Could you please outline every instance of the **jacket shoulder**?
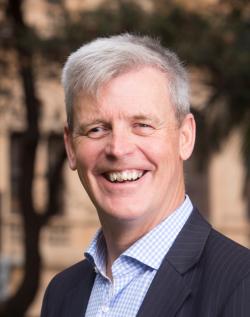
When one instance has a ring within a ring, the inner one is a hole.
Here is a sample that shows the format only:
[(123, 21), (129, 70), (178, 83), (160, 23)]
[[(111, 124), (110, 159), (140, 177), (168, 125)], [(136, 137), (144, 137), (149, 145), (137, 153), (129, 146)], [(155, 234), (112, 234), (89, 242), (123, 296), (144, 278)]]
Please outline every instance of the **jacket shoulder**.
[(95, 274), (92, 265), (86, 260), (82, 260), (84, 261), (79, 262), (59, 273), (51, 280), (47, 288), (44, 296), (43, 301), (41, 312), (41, 317), (51, 317), (64, 316), (66, 309), (65, 299), (69, 296), (74, 293), (79, 295), (80, 307), (83, 300), (81, 302), (81, 297), (84, 293), (88, 299), (90, 289), (95, 277)]
[(49, 287), (58, 288), (59, 288), (60, 292), (64, 289), (70, 290), (70, 289), (75, 287), (82, 279), (86, 277), (86, 274), (90, 274), (93, 269), (91, 265), (87, 260), (83, 260), (73, 265), (59, 273), (54, 276), (49, 285)]
[[(213, 260), (217, 259), (216, 263), (231, 263), (235, 265), (242, 265), (246, 267), (246, 269), (250, 271), (249, 260), (250, 262), (250, 250), (227, 237), (220, 233), (214, 229), (211, 229), (210, 235), (209, 235), (207, 243), (207, 250), (209, 251), (211, 250), (213, 254)], [(247, 264), (249, 265), (244, 265)]]
[(226, 284), (227, 288), (232, 290), (236, 288), (246, 277), (250, 275), (250, 250), (247, 248), (239, 244), (220, 233), (213, 229), (211, 229), (204, 252), (204, 259), (206, 263), (210, 273), (214, 280), (218, 280), (216, 284), (220, 282)]

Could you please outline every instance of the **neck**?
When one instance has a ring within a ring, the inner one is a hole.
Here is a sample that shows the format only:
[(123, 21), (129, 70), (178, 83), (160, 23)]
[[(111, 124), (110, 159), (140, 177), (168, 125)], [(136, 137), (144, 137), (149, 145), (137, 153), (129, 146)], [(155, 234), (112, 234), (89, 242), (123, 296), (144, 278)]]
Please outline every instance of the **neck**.
[(107, 276), (112, 280), (112, 272), (111, 268), (114, 261), (125, 251), (138, 240), (146, 234), (165, 219), (181, 205), (184, 200), (185, 195), (183, 191), (181, 196), (173, 203), (174, 201), (169, 202), (171, 207), (158, 213), (153, 220), (151, 214), (147, 217), (146, 215), (143, 219), (123, 220), (113, 218), (106, 215), (101, 217), (99, 214), (103, 232), (105, 239), (107, 248), (106, 271)]
[(105, 226), (101, 227), (103, 228), (103, 232), (105, 239), (107, 248), (106, 269), (106, 273), (109, 278), (112, 279), (112, 273), (111, 268), (114, 261), (124, 252), (134, 243), (141, 237), (129, 226), (128, 227), (120, 225), (118, 229), (117, 223), (113, 226), (113, 228), (117, 226), (116, 230), (105, 230)]

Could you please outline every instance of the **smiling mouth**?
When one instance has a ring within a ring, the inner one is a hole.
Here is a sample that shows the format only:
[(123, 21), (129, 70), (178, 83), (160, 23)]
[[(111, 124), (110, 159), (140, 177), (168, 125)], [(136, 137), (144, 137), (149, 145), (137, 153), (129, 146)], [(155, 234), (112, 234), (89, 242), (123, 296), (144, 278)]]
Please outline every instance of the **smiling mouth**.
[(146, 171), (140, 170), (123, 170), (125, 171), (113, 172), (108, 172), (103, 174), (103, 175), (109, 182), (114, 183), (134, 182), (135, 182), (145, 175)]

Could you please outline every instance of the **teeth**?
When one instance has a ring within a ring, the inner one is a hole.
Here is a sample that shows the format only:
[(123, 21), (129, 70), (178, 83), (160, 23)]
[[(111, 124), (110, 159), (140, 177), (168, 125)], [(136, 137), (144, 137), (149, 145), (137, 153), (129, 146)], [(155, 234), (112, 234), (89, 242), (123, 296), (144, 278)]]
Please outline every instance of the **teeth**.
[(126, 180), (132, 181), (130, 180), (135, 180), (141, 177), (143, 173), (142, 171), (132, 170), (127, 170), (119, 172), (115, 172), (107, 173), (107, 175), (108, 179), (112, 182), (118, 181), (119, 182), (128, 181)]
[(116, 181), (116, 177), (115, 173), (111, 173), (109, 176), (109, 178), (112, 182), (115, 181)]
[(143, 174), (139, 175), (138, 174), (136, 171), (133, 171), (131, 176), (133, 180), (134, 180), (141, 176)]

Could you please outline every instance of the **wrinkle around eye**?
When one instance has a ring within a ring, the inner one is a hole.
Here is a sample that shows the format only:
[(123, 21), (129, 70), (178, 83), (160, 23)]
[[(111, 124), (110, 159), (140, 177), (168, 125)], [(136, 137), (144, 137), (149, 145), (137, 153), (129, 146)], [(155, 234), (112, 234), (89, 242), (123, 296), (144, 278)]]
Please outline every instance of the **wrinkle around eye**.
[(106, 127), (98, 126), (99, 127), (88, 128), (90, 129), (85, 128), (85, 129), (82, 128), (75, 131), (74, 131), (72, 135), (74, 139), (76, 139), (84, 137), (94, 139), (98, 139), (103, 137), (110, 133), (110, 129)]
[(90, 129), (90, 130), (85, 133), (85, 137), (86, 136), (93, 139), (98, 139), (104, 137), (109, 134), (110, 130), (110, 129), (106, 127), (98, 126), (99, 127), (94, 127)]
[(156, 128), (149, 124), (145, 123), (137, 123), (133, 125), (133, 130), (136, 134), (144, 136), (150, 135), (154, 133), (156, 129)]

